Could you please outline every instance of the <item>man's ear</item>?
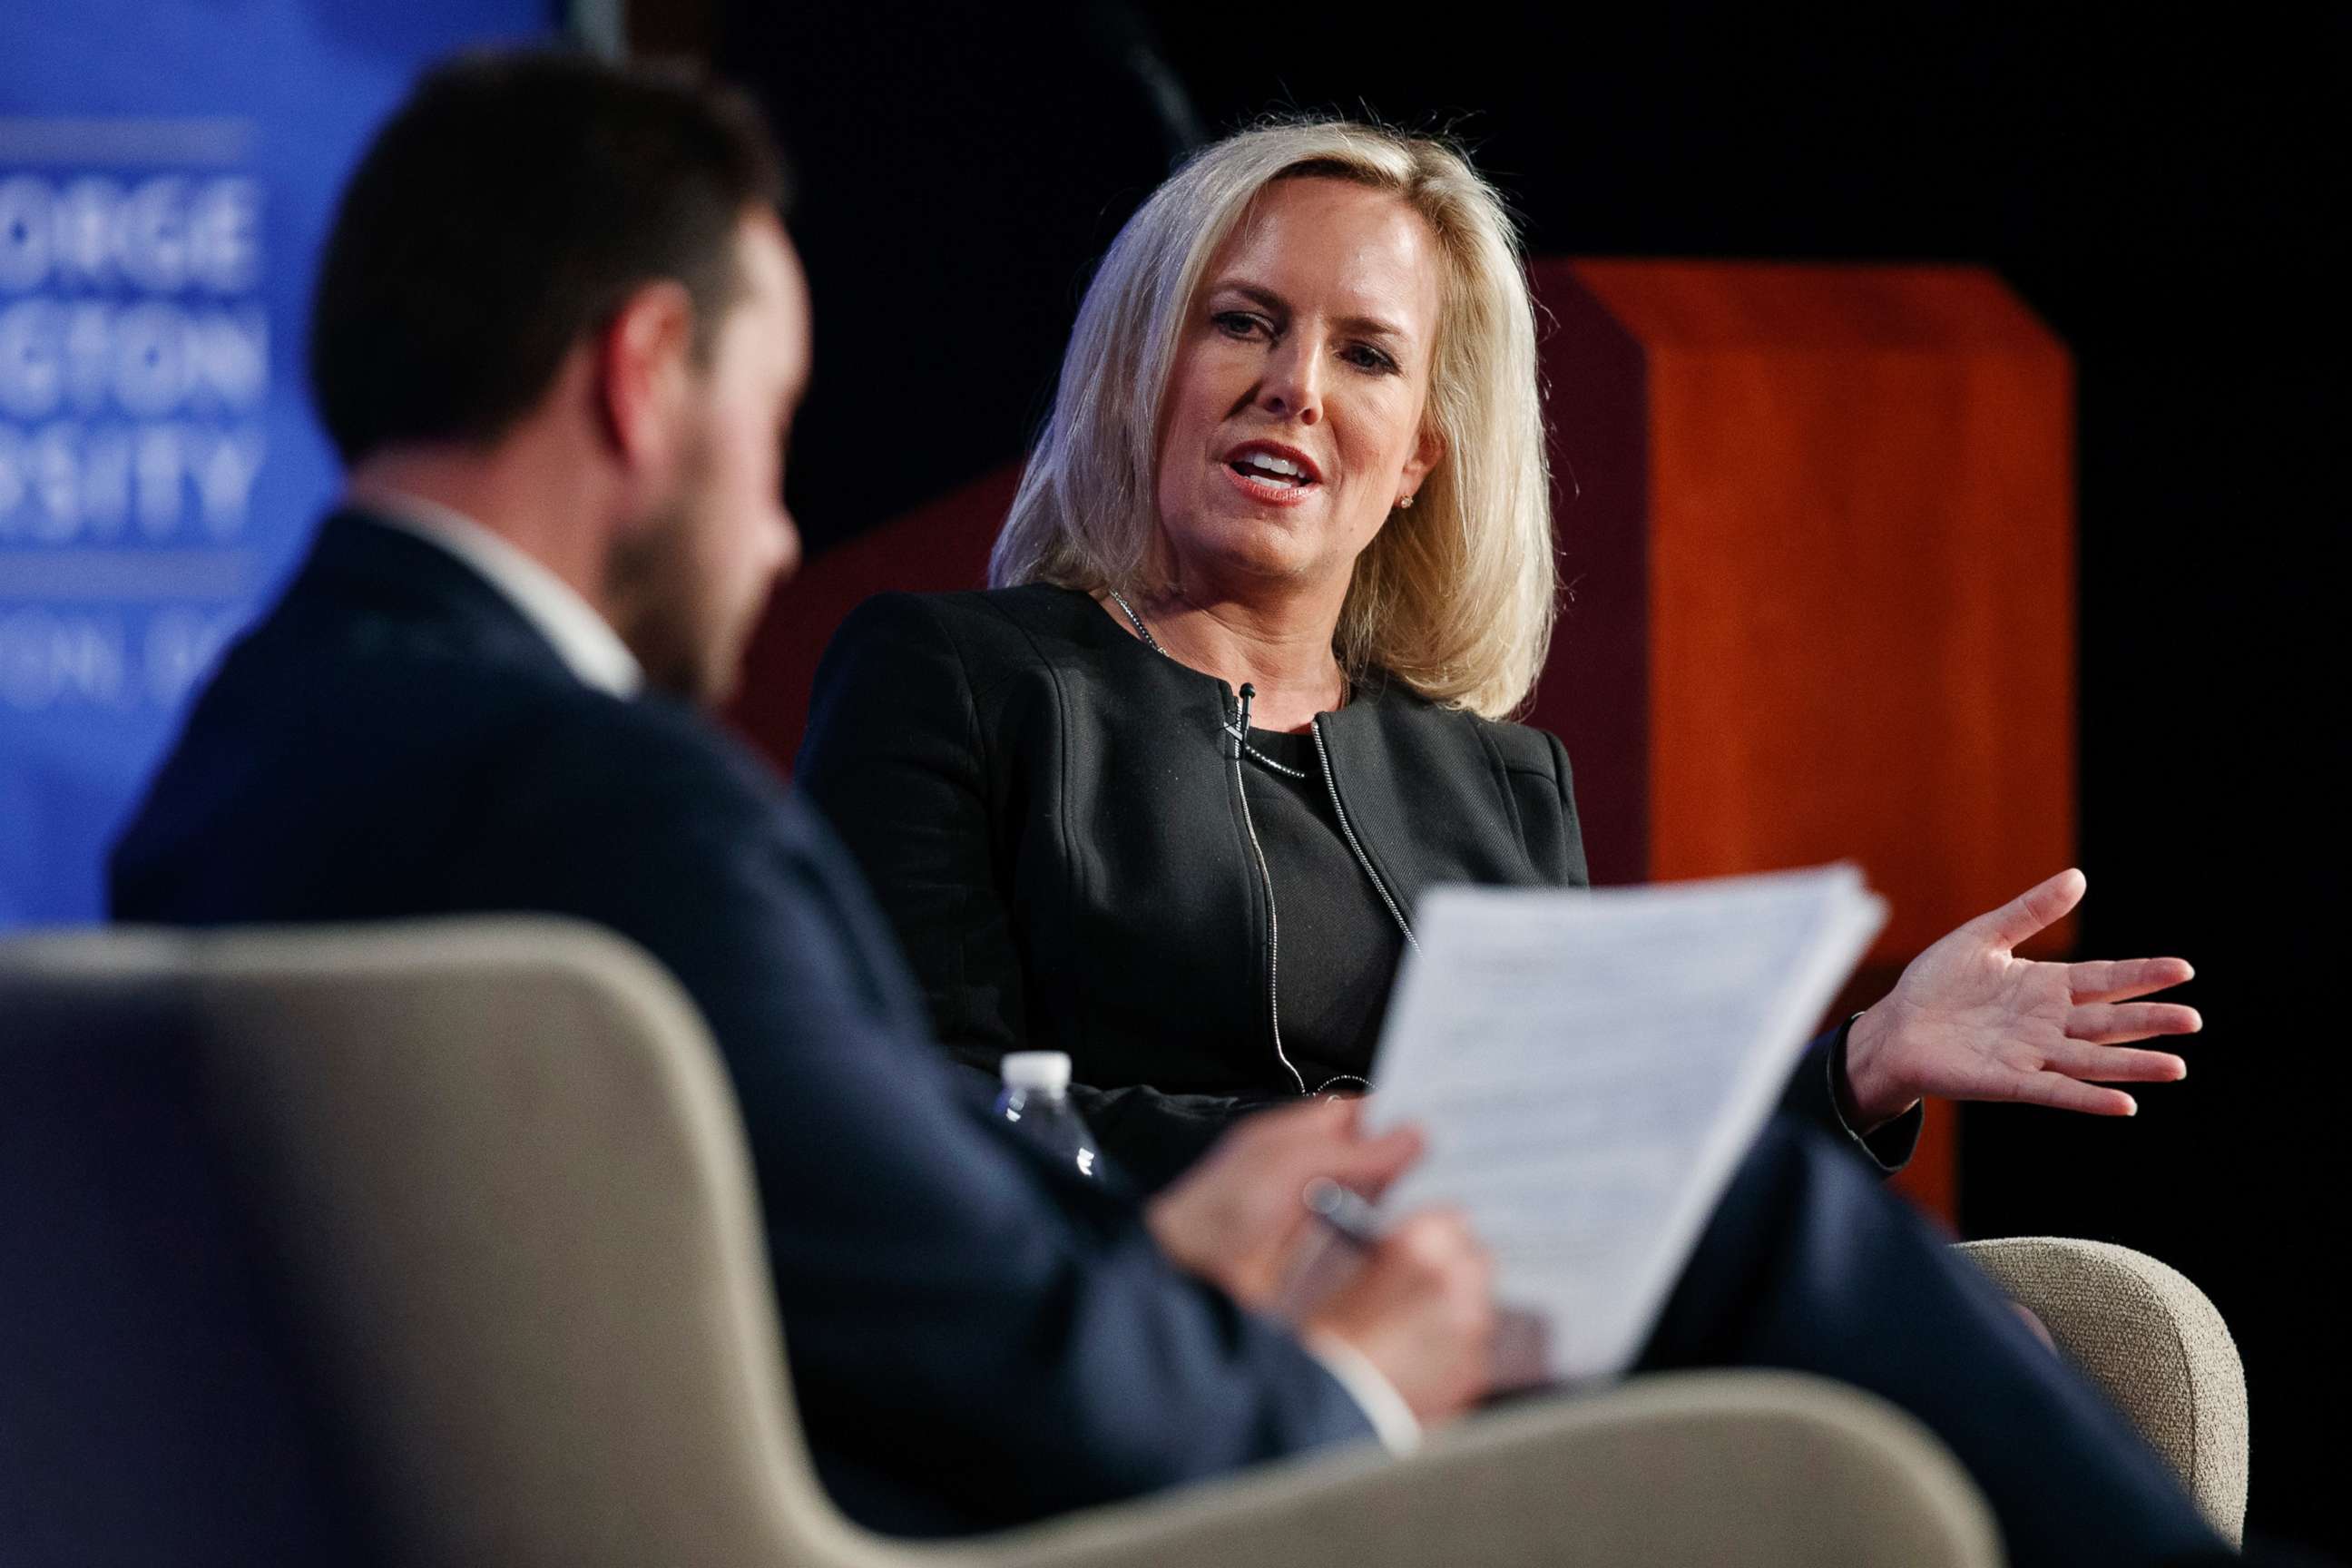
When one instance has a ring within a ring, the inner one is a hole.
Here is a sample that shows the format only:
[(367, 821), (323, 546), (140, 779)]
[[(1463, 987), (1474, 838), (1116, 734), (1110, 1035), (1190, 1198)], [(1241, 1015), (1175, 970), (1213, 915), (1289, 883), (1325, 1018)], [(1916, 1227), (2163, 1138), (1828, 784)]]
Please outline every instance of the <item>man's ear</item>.
[(690, 295), (681, 283), (664, 279), (645, 286), (628, 297), (597, 340), (596, 405), (606, 437), (626, 468), (638, 472), (665, 472), (674, 459), (682, 423), (678, 416), (691, 384), (695, 313)]

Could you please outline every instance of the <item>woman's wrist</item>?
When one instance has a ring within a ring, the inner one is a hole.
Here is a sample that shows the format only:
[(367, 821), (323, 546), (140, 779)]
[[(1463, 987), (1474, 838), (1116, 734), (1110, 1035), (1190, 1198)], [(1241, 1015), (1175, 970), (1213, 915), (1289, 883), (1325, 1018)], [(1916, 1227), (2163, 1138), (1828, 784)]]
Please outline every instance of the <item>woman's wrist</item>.
[(1889, 1081), (1885, 1070), (1895, 1028), (1888, 1005), (1884, 999), (1853, 1018), (1847, 1027), (1842, 1071), (1834, 1076), (1833, 1089), (1839, 1099), (1838, 1110), (1855, 1131), (1866, 1135), (1907, 1112), (1919, 1100)]

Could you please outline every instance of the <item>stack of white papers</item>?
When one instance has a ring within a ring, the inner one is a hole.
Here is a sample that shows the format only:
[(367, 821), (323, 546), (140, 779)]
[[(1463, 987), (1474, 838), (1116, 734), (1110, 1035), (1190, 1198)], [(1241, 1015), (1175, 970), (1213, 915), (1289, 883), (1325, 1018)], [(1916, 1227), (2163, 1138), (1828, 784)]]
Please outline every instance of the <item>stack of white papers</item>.
[(1498, 1386), (1583, 1382), (1622, 1374), (1639, 1353), (1714, 1205), (1781, 1093), (1813, 1026), (1885, 921), (1885, 909), (1850, 865), (1768, 876), (1592, 891), (1442, 888), (1427, 895), (1416, 917), (1418, 950), (1408, 955), (1384, 1029), (1367, 1119), (1375, 1129), (1412, 1121), (1427, 1134), (1428, 1154), (1383, 1197), (1386, 1215), (1439, 1204), (1462, 1207), (1497, 1261), (1496, 1294), (1513, 1326), (1498, 1359)]

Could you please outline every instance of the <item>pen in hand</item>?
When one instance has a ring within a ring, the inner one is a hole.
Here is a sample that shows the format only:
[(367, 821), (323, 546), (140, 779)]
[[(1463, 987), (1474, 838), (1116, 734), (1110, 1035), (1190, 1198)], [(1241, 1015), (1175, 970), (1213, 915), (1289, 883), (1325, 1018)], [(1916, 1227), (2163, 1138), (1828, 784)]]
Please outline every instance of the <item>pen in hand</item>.
[(1359, 1247), (1370, 1249), (1380, 1245), (1383, 1231), (1373, 1205), (1358, 1193), (1326, 1176), (1316, 1176), (1305, 1184), (1300, 1198), (1306, 1209), (1334, 1233)]
[(1269, 1305), (1270, 1315), (1295, 1323), (1361, 1268), (1364, 1257), (1382, 1241), (1382, 1229), (1370, 1203), (1356, 1192), (1328, 1177), (1318, 1176), (1305, 1182), (1300, 1191), (1300, 1205), (1313, 1221), (1289, 1262), (1286, 1277)]

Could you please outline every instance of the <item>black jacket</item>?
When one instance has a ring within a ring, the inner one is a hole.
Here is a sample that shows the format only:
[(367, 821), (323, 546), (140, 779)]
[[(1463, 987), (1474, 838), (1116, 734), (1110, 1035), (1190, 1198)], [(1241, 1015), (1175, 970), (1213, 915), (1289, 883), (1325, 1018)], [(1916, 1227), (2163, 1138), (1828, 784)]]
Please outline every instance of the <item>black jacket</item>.
[(177, 922), (349, 921), (467, 910), (541, 910), (584, 917), (634, 938), (677, 974), (704, 1014), (729, 1066), (753, 1158), (799, 1410), (821, 1475), (848, 1513), (877, 1530), (927, 1533), (997, 1525), (1157, 1489), (1370, 1430), (1354, 1402), (1292, 1336), (1167, 1265), (1129, 1203), (1022, 1147), (924, 1039), (919, 1003), (852, 867), (815, 815), (782, 791), (771, 771), (698, 713), (658, 697), (623, 700), (582, 685), (530, 625), (469, 568), (432, 544), (354, 515), (332, 519), (283, 602), (227, 658), (113, 857), (111, 897), (119, 919)]
[[(1148, 649), (1080, 592), (1034, 585), (994, 592), (876, 597), (852, 614), (821, 663), (796, 777), (862, 864), (925, 992), (938, 1036), (961, 1060), (990, 1070), (1008, 1048), (1058, 1049), (1072, 1057), (1081, 1106), (1108, 1148), (1147, 1185), (1167, 1179), (1244, 1108), (1321, 1087), (1277, 1052), (1270, 991), (1278, 959), (1227, 731), (1238, 706), (1226, 684)], [(1549, 733), (1445, 709), (1377, 679), (1315, 725), (1329, 787), (1365, 868), (1407, 923), (1423, 891), (1442, 882), (1579, 887), (1587, 881), (1567, 755)], [(1790, 1107), (1843, 1133), (1831, 1093), (1832, 1035), (1792, 1079)], [(1873, 1138), (1867, 1149), (1883, 1165), (1906, 1158), (1916, 1116)]]

